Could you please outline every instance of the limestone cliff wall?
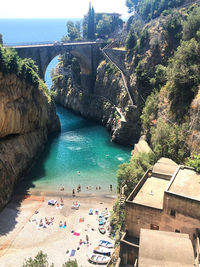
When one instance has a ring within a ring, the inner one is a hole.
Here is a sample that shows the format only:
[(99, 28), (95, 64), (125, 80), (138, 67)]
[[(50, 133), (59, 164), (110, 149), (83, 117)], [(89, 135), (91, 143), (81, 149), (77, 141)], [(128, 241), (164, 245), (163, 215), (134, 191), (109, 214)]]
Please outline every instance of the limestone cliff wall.
[(43, 149), (49, 133), (60, 130), (59, 118), (57, 117), (55, 107), (51, 100), (39, 86), (35, 86), (20, 79), (14, 74), (7, 74), (7, 75), (0, 73), (0, 210), (7, 204), (13, 191), (14, 186), (30, 168)]
[(97, 70), (97, 74), (95, 86), (92, 95), (74, 85), (73, 78), (65, 77), (54, 86), (54, 90), (56, 91), (56, 102), (67, 108), (71, 109), (76, 112), (87, 118), (92, 119), (106, 126), (111, 133), (111, 139), (121, 144), (128, 145), (133, 145), (138, 138), (140, 129), (137, 118), (138, 115), (137, 110), (129, 106), (129, 99), (119, 71), (112, 69), (112, 66), (108, 66), (104, 60), (99, 66)]

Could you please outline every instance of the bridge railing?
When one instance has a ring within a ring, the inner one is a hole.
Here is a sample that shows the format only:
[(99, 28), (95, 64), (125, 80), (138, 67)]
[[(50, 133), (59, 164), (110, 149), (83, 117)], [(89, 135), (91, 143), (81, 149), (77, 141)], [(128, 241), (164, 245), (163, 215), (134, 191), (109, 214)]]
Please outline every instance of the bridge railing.
[(20, 46), (26, 46), (43, 45), (60, 45), (69, 44), (74, 43), (72, 44), (79, 43), (102, 43), (104, 42), (96, 41), (83, 40), (75, 41), (61, 41), (55, 40), (57, 41), (51, 41), (35, 42), (20, 42), (6, 43), (8, 42), (3, 43), (3, 46), (7, 47)]

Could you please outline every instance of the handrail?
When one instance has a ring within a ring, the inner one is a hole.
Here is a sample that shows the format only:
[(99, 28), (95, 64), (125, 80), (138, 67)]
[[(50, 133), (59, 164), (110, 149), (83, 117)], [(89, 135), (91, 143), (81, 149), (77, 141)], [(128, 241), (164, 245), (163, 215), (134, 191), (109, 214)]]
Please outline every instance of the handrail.
[(125, 88), (129, 97), (129, 99), (131, 103), (131, 105), (135, 105), (133, 103), (133, 101), (128, 88), (125, 76), (122, 71), (119, 67), (119, 65), (118, 67), (114, 61), (113, 63), (113, 60), (108, 56), (104, 50), (104, 48), (102, 49), (100, 49), (109, 61), (113, 64), (114, 64), (115, 67), (120, 71), (124, 85)]

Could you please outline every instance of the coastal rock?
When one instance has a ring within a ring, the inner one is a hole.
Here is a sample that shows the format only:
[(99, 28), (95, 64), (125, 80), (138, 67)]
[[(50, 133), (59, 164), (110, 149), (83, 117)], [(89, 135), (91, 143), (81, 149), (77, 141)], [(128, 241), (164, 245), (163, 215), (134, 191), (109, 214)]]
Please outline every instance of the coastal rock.
[(28, 171), (42, 151), (47, 140), (48, 134), (60, 130), (60, 125), (59, 120), (56, 114), (55, 106), (50, 98), (40, 86), (36, 86), (18, 78), (15, 74), (1, 74), (0, 75), (0, 209), (2, 209), (8, 202), (13, 191), (14, 186), (24, 175)]

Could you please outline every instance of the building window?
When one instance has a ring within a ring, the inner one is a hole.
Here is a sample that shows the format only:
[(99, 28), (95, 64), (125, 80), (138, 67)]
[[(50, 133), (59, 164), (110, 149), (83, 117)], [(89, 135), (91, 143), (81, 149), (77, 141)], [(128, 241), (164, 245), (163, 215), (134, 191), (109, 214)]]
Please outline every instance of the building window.
[(155, 230), (159, 230), (159, 226), (155, 225), (156, 224), (151, 224), (150, 227), (150, 229)]
[(180, 233), (180, 230), (176, 229), (175, 231), (176, 233)]
[(176, 217), (176, 211), (173, 209), (171, 209), (170, 214), (170, 216)]

